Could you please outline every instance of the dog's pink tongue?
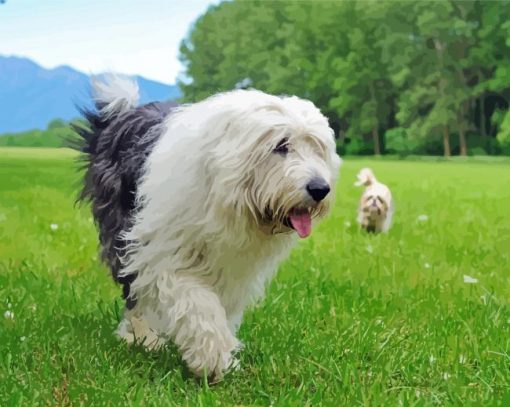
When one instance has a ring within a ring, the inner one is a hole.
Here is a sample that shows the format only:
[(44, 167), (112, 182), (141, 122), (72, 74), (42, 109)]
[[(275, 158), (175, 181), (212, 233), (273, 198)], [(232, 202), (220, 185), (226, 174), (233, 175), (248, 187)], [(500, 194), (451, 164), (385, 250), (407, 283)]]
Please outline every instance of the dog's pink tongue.
[(298, 212), (296, 211), (289, 214), (289, 217), (293, 227), (301, 238), (307, 238), (311, 233), (312, 225), (311, 227), (312, 222), (311, 217), (308, 211)]

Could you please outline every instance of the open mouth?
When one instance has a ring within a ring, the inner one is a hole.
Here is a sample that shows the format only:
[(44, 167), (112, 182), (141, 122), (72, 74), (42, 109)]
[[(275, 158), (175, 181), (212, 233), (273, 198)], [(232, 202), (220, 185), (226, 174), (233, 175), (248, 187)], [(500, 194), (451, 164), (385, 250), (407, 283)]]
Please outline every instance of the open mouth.
[(296, 231), (300, 238), (304, 238), (308, 237), (311, 233), (312, 227), (312, 217), (309, 208), (293, 208), (289, 213), (287, 217), (285, 217), (283, 223), (284, 225), (293, 229)]
[(372, 205), (368, 209), (368, 213), (369, 211), (372, 215), (373, 214), (381, 215), (381, 208)]

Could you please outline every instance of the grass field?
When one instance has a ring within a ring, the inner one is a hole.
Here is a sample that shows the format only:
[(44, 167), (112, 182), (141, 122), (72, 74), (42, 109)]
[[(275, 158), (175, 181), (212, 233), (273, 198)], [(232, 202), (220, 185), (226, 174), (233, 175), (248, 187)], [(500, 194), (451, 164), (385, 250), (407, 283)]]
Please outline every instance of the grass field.
[[(66, 150), (0, 149), (0, 405), (215, 405), (433, 405), (510, 405), (510, 163), (427, 162), (346, 160), (343, 167), (335, 210), (308, 240), (303, 241), (283, 265), (264, 302), (247, 314), (239, 334), (246, 347), (241, 355), (242, 369), (215, 386), (199, 383), (186, 374), (173, 347), (152, 354), (138, 348), (129, 349), (112, 336), (122, 308), (118, 290), (97, 258), (97, 237), (88, 209), (72, 206), (80, 178), (73, 168), (73, 154)], [(354, 221), (359, 191), (353, 185), (356, 172), (367, 164), (392, 188), (396, 201), (395, 225), (387, 235), (372, 236), (359, 231)]]

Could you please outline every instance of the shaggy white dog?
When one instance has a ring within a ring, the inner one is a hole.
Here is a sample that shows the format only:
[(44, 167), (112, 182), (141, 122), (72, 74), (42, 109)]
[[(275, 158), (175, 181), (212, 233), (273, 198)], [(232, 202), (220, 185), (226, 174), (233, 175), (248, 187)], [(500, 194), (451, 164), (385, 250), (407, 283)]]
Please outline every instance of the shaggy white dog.
[(391, 225), (394, 209), (393, 201), (391, 192), (387, 186), (377, 181), (371, 169), (367, 168), (363, 168), (357, 175), (358, 181), (354, 184), (357, 186), (364, 186), (366, 187), (361, 197), (358, 212), (358, 216), (357, 220), (361, 227), (370, 232), (384, 232), (388, 231)]
[(340, 160), (335, 151), (334, 135), (327, 120), (311, 102), (294, 97), (276, 97), (254, 90), (239, 90), (216, 95), (196, 104), (179, 107), (155, 103), (136, 108), (137, 84), (115, 77), (106, 82), (95, 80), (94, 88), (98, 113), (84, 112), (91, 128), (78, 130), (85, 140), (83, 148), (89, 161), (82, 198), (91, 199), (95, 217), (99, 226), (104, 258), (109, 264), (115, 279), (123, 284), (127, 307), (117, 333), (130, 342), (138, 338), (148, 347), (157, 347), (170, 339), (177, 345), (189, 369), (198, 376), (206, 374), (218, 380), (233, 363), (234, 354), (240, 344), (236, 336), (245, 308), (263, 296), (266, 283), (273, 277), (279, 263), (287, 257), (298, 236), (307, 237), (311, 232), (313, 224), (327, 213), (333, 198)]

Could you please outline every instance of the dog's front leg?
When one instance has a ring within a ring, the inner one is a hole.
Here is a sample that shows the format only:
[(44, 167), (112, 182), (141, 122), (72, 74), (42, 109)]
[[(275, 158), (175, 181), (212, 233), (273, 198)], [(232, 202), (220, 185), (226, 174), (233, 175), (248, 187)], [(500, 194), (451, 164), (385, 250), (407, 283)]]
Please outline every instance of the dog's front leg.
[(160, 291), (160, 300), (163, 295), (168, 297), (168, 304), (172, 305), (166, 309), (169, 320), (169, 335), (178, 347), (189, 369), (196, 375), (200, 377), (206, 375), (217, 380), (221, 378), (224, 372), (233, 365), (233, 354), (239, 343), (229, 328), (225, 311), (218, 297), (211, 288), (194, 278), (181, 276), (172, 278), (168, 282), (168, 287)]

